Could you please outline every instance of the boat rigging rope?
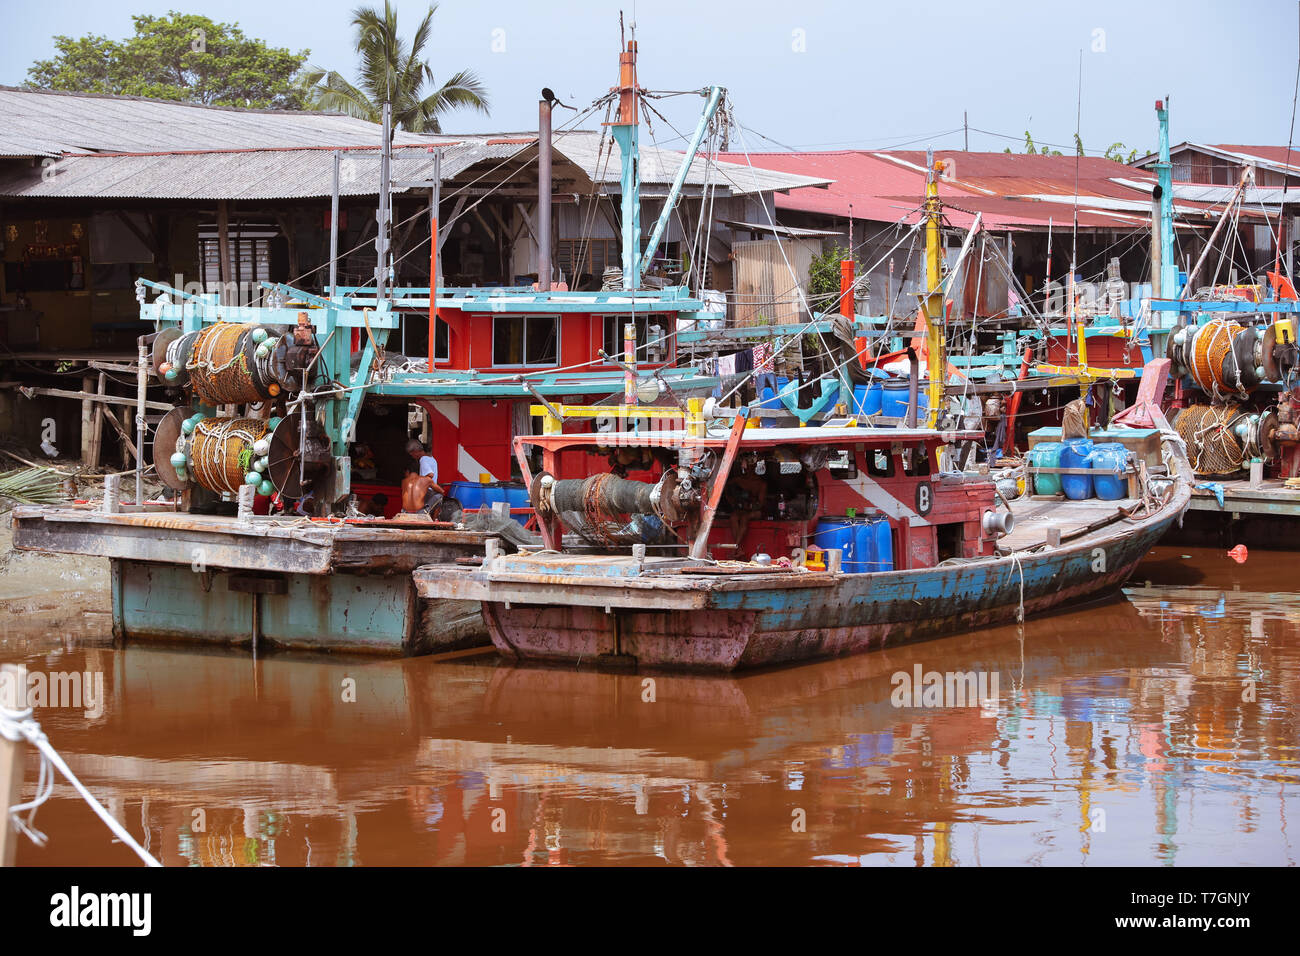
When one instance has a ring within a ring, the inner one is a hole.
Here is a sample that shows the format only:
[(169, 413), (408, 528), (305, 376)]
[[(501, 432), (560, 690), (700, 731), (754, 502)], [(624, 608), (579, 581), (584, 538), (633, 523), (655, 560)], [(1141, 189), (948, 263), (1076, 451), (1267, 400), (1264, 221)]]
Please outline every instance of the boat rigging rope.
[[(112, 816), (71, 771), (63, 759), (51, 744), (37, 721), (32, 718), (32, 708), (12, 709), (0, 703), (0, 737), (13, 742), (25, 740), (37, 749), (41, 756), (36, 795), (33, 800), (9, 807), (9, 815), (14, 827), (25, 834), (39, 846), (45, 846), (48, 837), (33, 826), (36, 810), (47, 801), (53, 790), (53, 771), (57, 769), (116, 837), (136, 854), (147, 866), (162, 867), (161, 863), (139, 844), (125, 828)], [(28, 813), (25, 820), (20, 817), (23, 812)]]

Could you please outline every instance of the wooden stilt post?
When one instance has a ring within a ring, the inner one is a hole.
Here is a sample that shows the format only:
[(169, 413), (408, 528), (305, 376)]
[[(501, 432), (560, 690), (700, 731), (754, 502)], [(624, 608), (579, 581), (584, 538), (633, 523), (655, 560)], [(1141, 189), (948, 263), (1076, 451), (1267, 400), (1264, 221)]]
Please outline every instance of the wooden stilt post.
[(95, 407), (95, 400), (89, 396), (92, 390), (93, 378), (89, 374), (82, 377), (82, 390), (88, 397), (82, 399), (81, 406), (81, 424), (80, 441), (81, 459), (84, 465), (89, 465)]
[(229, 228), (228, 205), (226, 200), (219, 200), (217, 208), (218, 226), (218, 264), (222, 295), (220, 300), (222, 304), (227, 304), (224, 292), (224, 284), (232, 281), (231, 274), (231, 261), (229, 241)]
[[(24, 742), (20, 740), (10, 740), (0, 735), (0, 867), (10, 867), (14, 865), (17, 844), (20, 834), (12, 825), (9, 814), (10, 807), (20, 802), (23, 777)], [(26, 707), (26, 671), (24, 666), (19, 664), (4, 664), (0, 670), (0, 702), (6, 709), (19, 710)]]
[[(99, 467), (101, 454), (103, 433), (103, 403), (97, 400), (92, 403), (92, 419), (90, 439), (85, 460), (88, 467), (94, 469)], [(106, 386), (106, 372), (100, 371), (98, 377), (96, 393), (99, 397), (104, 395)]]

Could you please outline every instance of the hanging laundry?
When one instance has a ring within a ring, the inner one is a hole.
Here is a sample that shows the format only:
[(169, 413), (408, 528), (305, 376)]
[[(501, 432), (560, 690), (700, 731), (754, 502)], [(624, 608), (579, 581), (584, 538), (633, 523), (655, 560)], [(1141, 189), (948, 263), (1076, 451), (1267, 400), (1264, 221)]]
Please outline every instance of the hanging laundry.
[(754, 369), (753, 350), (746, 350), (734, 354), (736, 374), (748, 373)]
[(763, 343), (755, 346), (752, 351), (755, 371), (760, 374), (769, 373), (775, 374), (774, 349), (772, 343)]
[(729, 376), (737, 374), (736, 355), (719, 356), (717, 368), (719, 376)]

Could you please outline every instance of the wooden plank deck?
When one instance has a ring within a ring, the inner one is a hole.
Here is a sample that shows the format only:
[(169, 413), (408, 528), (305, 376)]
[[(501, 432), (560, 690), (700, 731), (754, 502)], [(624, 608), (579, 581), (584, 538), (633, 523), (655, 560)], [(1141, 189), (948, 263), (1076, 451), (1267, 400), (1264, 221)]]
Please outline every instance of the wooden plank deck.
[(1130, 510), (1140, 503), (1138, 499), (1128, 498), (1113, 500), (1090, 499), (1079, 501), (1057, 498), (1030, 496), (1012, 502), (1012, 512), (1015, 517), (1015, 527), (1012, 533), (999, 540), (1000, 547), (1019, 550), (1046, 543), (1049, 528), (1058, 528), (1064, 541), (1072, 540), (1072, 536), (1094, 524), (1109, 518), (1119, 519), (1119, 509)]
[(14, 509), (13, 527), (15, 548), (150, 562), (273, 572), (327, 574), (337, 570), (409, 571), (423, 563), (453, 561), (466, 554), (482, 554), (489, 533), (443, 528), (404, 527), (399, 521), (388, 527), (361, 526), (296, 519), (256, 517), (245, 523), (234, 517), (173, 512), (129, 512), (109, 514), (89, 507), (20, 506)]

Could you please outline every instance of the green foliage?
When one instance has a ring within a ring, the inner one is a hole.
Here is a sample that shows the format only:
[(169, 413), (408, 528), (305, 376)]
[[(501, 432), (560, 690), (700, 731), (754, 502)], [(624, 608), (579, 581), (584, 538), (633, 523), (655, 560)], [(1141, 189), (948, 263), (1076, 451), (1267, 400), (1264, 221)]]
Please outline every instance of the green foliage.
[[(1061, 156), (1061, 152), (1044, 147), (1040, 149), (1036, 147), (1035, 143), (1030, 132), (1026, 129), (1025, 134), (1025, 153), (1030, 155)], [(1004, 152), (1012, 152), (1009, 148)]]
[(1077, 156), (1082, 157), (1086, 154), (1082, 143), (1081, 137), (1077, 131), (1073, 136)]
[(1104, 154), (1105, 158), (1118, 162), (1129, 164), (1133, 163), (1136, 159), (1138, 153), (1137, 149), (1132, 149), (1125, 155), (1126, 146), (1121, 142), (1115, 142), (1108, 147)]
[[(842, 260), (852, 257), (849, 249), (836, 244), (812, 260), (809, 269), (809, 277), (808, 294), (813, 303), (833, 301), (840, 295), (840, 265)], [(862, 264), (858, 263), (855, 268), (860, 269)]]
[[(355, 85), (338, 72), (311, 66), (304, 77), (311, 90), (311, 106), (380, 123), (384, 101), (392, 103), (393, 130), (400, 128), (410, 132), (441, 132), (441, 116), (458, 108), (471, 108), (487, 114), (489, 105), (485, 87), (474, 73), (462, 69), (438, 87), (431, 67), (420, 57), (431, 37), (433, 16), (438, 6), (432, 4), (408, 44), (398, 33), (396, 9), (386, 0), (382, 14), (375, 8), (359, 8), (353, 12), (352, 26), (356, 29), (356, 50), (360, 58), (360, 72)], [(433, 90), (422, 96), (427, 85)]]
[(305, 104), (299, 74), (309, 55), (308, 49), (294, 53), (286, 48), (269, 47), (263, 40), (247, 37), (236, 24), (217, 23), (205, 16), (170, 12), (167, 16), (133, 15), (135, 35), (120, 41), (94, 35), (78, 38), (55, 36), (56, 57), (35, 62), (28, 70), (27, 85), (34, 88), (136, 96), (220, 105), (300, 109)]

